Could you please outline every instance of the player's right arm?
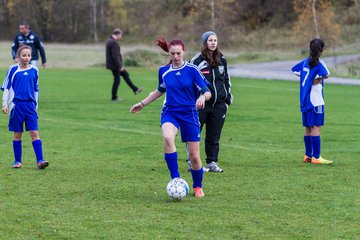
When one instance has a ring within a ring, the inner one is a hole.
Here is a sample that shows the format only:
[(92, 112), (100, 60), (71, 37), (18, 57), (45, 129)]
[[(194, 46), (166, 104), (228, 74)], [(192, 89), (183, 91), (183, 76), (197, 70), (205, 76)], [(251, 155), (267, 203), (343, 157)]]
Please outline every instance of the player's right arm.
[(8, 103), (9, 93), (9, 89), (5, 88), (6, 89), (3, 89), (2, 105), (2, 111), (4, 114), (8, 114)]
[(163, 95), (164, 94), (157, 89), (156, 90), (150, 93), (150, 95), (138, 103), (137, 103), (131, 107), (130, 112), (134, 113), (139, 112), (147, 105), (154, 101)]
[(10, 67), (7, 72), (6, 76), (3, 83), (1, 87), (2, 92), (3, 90), (2, 103), (2, 111), (4, 114), (8, 114), (8, 101), (10, 96), (10, 92), (9, 91), (11, 87), (11, 80), (12, 76), (14, 73), (12, 68)]

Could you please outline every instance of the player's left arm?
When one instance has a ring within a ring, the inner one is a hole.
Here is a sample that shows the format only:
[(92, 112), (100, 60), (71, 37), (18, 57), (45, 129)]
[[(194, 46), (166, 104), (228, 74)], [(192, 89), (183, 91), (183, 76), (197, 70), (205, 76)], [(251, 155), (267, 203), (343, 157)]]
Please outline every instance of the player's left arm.
[(322, 81), (330, 77), (330, 72), (327, 67), (325, 63), (322, 59), (320, 59), (319, 64), (319, 69), (317, 74), (314, 80), (313, 81), (313, 85), (320, 84), (322, 84)]
[(39, 89), (38, 72), (36, 72), (36, 76), (34, 80), (34, 93), (36, 104), (36, 110), (38, 109), (38, 105), (39, 95), (40, 95), (39, 93)]
[(37, 49), (39, 50), (42, 61), (42, 66), (45, 67), (46, 65), (47, 59), (46, 61), (46, 56), (44, 47), (42, 42), (38, 36), (35, 36), (34, 42)]

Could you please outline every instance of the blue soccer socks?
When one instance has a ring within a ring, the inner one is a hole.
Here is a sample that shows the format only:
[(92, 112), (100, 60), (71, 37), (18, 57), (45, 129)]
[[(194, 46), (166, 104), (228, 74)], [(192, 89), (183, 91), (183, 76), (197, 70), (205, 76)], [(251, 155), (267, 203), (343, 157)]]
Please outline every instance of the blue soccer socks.
[(320, 156), (321, 148), (321, 143), (320, 136), (314, 136), (310, 137), (312, 138), (313, 154), (312, 156), (316, 158), (317, 160)]
[(310, 136), (304, 136), (305, 151), (305, 155), (311, 158), (313, 156), (313, 152), (312, 137)]
[(14, 158), (14, 162), (17, 163), (21, 163), (22, 161), (22, 141), (20, 140), (13, 140), (13, 146)]
[(164, 156), (165, 160), (167, 164), (168, 168), (169, 169), (171, 178), (179, 178), (180, 176), (180, 174), (178, 168), (178, 156), (177, 152), (172, 152), (174, 153), (165, 153)]
[(197, 188), (198, 187), (202, 188), (203, 173), (203, 171), (204, 173), (203, 168), (198, 169), (200, 170), (194, 170), (192, 169), (190, 170), (192, 175), (193, 181), (193, 188)]
[(32, 143), (34, 151), (36, 156), (37, 162), (41, 162), (43, 159), (42, 142), (39, 138), (38, 140), (33, 141)]

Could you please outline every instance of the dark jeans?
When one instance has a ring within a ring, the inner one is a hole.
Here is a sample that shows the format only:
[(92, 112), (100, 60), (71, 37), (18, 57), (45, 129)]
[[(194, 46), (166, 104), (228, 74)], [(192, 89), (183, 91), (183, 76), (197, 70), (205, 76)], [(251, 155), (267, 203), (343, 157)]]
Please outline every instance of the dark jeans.
[(126, 70), (122, 71), (116, 70), (111, 70), (114, 77), (114, 80), (112, 88), (112, 100), (117, 99), (117, 96), (118, 88), (120, 84), (120, 76), (122, 76), (128, 85), (132, 90), (135, 93), (138, 89), (138, 87), (133, 84), (130, 78), (129, 74)]
[(211, 163), (212, 161), (216, 162), (218, 161), (219, 147), (219, 142), (223, 125), (224, 125), (227, 109), (225, 102), (221, 102), (216, 104), (213, 106), (207, 103), (204, 109), (199, 110), (199, 120), (201, 124), (201, 130), (203, 127), (205, 123), (206, 125), (205, 149), (206, 157), (206, 163)]

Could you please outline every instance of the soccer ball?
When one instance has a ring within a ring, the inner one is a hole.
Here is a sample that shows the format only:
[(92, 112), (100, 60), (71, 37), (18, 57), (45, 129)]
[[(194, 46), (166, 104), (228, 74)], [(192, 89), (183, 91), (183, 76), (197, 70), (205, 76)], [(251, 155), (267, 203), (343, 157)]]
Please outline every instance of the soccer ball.
[(189, 191), (189, 187), (187, 183), (184, 179), (180, 178), (174, 178), (170, 180), (170, 181), (167, 185), (166, 190), (168, 195), (173, 199), (180, 200), (184, 198), (188, 195)]

